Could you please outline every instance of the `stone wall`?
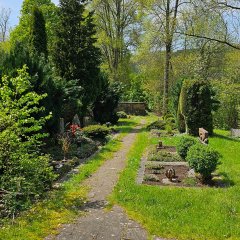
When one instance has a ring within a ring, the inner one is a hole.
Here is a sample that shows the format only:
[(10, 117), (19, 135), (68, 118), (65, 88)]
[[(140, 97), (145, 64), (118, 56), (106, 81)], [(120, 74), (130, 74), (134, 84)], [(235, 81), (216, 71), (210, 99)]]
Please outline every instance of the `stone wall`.
[(143, 116), (147, 114), (146, 109), (146, 103), (144, 102), (120, 102), (118, 106), (117, 111), (123, 111), (127, 113), (129, 115), (138, 115)]

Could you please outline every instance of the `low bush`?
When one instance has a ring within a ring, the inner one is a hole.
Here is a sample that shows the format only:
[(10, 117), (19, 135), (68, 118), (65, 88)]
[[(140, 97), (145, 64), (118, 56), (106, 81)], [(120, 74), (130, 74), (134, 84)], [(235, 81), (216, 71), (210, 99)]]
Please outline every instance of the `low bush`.
[(145, 166), (147, 170), (148, 169), (151, 169), (160, 170), (164, 168), (161, 163), (147, 162)]
[(159, 182), (160, 180), (156, 175), (152, 174), (146, 174), (144, 177), (144, 181), (148, 181)]
[(93, 110), (94, 120), (99, 123), (104, 124), (108, 122), (115, 124), (118, 122), (119, 118), (116, 113), (116, 111), (120, 98), (122, 91), (122, 85), (118, 82), (110, 84), (110, 83), (106, 75), (102, 75), (102, 89), (99, 95), (94, 103)]
[(88, 126), (83, 128), (82, 130), (84, 135), (90, 138), (97, 139), (105, 139), (108, 134), (110, 133), (110, 129), (107, 127), (103, 125), (90, 125)]
[(149, 131), (153, 129), (165, 130), (165, 127), (166, 123), (162, 120), (158, 120), (154, 122), (153, 122), (147, 126), (147, 130)]
[(178, 162), (182, 161), (181, 157), (177, 154), (164, 151), (157, 151), (149, 153), (148, 157), (148, 161), (153, 161), (170, 162)]
[(87, 143), (89, 144), (84, 143), (86, 144), (82, 144), (80, 148), (78, 148), (77, 153), (77, 157), (80, 159), (84, 159), (89, 157), (97, 151), (98, 149), (97, 145), (93, 143)]
[(128, 115), (123, 111), (119, 111), (121, 112), (117, 112), (117, 115), (119, 118), (126, 119), (128, 118)]
[(196, 144), (196, 145), (190, 147), (186, 158), (188, 162), (190, 167), (194, 169), (197, 173), (201, 174), (203, 182), (207, 181), (207, 180), (211, 179), (211, 173), (215, 171), (219, 163), (220, 154), (219, 153), (208, 146), (200, 144)]
[(185, 136), (181, 138), (177, 145), (177, 151), (181, 158), (186, 159), (187, 155), (187, 153), (190, 147), (196, 144), (198, 141), (192, 137), (188, 136)]

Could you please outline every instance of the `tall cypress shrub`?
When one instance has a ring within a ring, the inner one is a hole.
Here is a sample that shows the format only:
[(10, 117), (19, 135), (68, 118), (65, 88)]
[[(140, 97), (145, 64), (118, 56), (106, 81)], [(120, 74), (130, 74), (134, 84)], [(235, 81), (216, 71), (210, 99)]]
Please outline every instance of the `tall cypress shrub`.
[(213, 123), (212, 112), (214, 108), (213, 92), (211, 86), (207, 81), (201, 80), (185, 80), (183, 84), (179, 100), (179, 110), (178, 114), (179, 118), (179, 122), (183, 122), (179, 117), (184, 118), (185, 122), (186, 129), (189, 134), (197, 136), (199, 128), (203, 128), (207, 130), (211, 136), (213, 132)]
[(45, 24), (45, 20), (42, 12), (39, 8), (35, 6), (33, 9), (32, 13), (30, 29), (30, 37), (29, 41), (30, 51), (33, 53), (31, 54), (35, 54), (39, 55), (44, 54), (47, 59), (48, 52), (47, 47), (47, 36)]

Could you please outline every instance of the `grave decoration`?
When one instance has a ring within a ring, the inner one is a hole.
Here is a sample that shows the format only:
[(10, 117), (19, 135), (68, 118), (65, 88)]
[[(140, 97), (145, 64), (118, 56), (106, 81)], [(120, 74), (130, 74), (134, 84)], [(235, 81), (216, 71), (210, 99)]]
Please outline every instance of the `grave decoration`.
[(176, 175), (175, 170), (172, 168), (171, 168), (167, 170), (165, 176), (166, 174), (166, 176), (172, 183), (173, 179), (174, 177), (175, 179)]
[(199, 138), (201, 142), (201, 143), (206, 144), (208, 144), (208, 138), (209, 134), (208, 131), (203, 128), (199, 128)]

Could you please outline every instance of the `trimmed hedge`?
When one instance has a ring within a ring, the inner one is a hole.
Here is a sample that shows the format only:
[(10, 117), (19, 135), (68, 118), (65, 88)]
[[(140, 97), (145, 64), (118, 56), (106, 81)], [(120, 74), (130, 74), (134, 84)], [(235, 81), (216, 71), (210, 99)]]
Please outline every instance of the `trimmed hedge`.
[(215, 101), (213, 99), (214, 94), (212, 90), (211, 86), (207, 81), (201, 80), (185, 80), (183, 84), (179, 100), (178, 123), (179, 129), (182, 133), (184, 125), (182, 122), (184, 118), (185, 121), (186, 129), (189, 134), (196, 136), (198, 135), (198, 129), (203, 128), (207, 130), (211, 136), (213, 132), (213, 126), (212, 109), (213, 111)]
[(128, 117), (128, 116), (124, 111), (121, 111), (117, 112), (117, 114), (118, 118), (127, 119)]
[(102, 125), (90, 125), (88, 126), (83, 128), (82, 130), (84, 135), (85, 135), (90, 138), (94, 138), (103, 139), (110, 133), (110, 129), (106, 126)]

